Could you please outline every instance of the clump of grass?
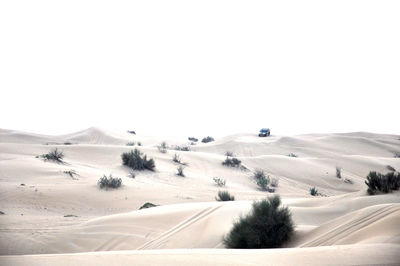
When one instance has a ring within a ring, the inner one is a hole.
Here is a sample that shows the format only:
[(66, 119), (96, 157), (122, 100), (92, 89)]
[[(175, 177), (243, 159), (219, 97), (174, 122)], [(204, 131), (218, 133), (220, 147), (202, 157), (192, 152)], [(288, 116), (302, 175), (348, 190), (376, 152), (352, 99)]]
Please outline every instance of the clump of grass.
[(142, 146), (142, 144), (139, 140), (137, 143), (137, 146)]
[(311, 187), (313, 188), (310, 188), (310, 195), (315, 196), (321, 195), (320, 194), (316, 188), (315, 187)]
[(225, 154), (226, 157), (233, 157), (234, 155), (235, 154), (231, 151), (226, 151)]
[(235, 199), (236, 198), (227, 191), (219, 191), (217, 197), (215, 197), (216, 201), (234, 201)]
[(336, 177), (340, 179), (342, 178), (341, 172), (341, 168), (340, 167), (336, 167)]
[(128, 146), (135, 146), (136, 143), (134, 142), (129, 142), (125, 145)]
[(41, 157), (48, 161), (54, 161), (59, 163), (63, 163), (63, 159), (65, 156), (63, 152), (64, 151), (60, 151), (56, 148), (45, 154), (41, 155)]
[(136, 176), (135, 172), (131, 171), (128, 175), (128, 177), (133, 178), (137, 177)]
[(178, 145), (174, 146), (174, 149), (178, 151), (190, 151), (190, 146), (183, 145), (181, 146)]
[(136, 132), (132, 130), (128, 130), (126, 131), (130, 134), (132, 134), (136, 135)]
[(293, 153), (291, 153), (287, 155), (290, 157), (295, 157), (295, 158), (299, 156)]
[(182, 163), (181, 160), (180, 156), (179, 155), (175, 153), (173, 158), (173, 162), (180, 164)]
[(166, 153), (167, 151), (168, 146), (166, 142), (164, 141), (159, 145), (157, 146), (158, 150), (162, 153)]
[(104, 189), (113, 188), (118, 188), (120, 187), (122, 183), (122, 179), (120, 178), (115, 177), (115, 178), (110, 174), (108, 178), (106, 175), (103, 175), (98, 181), (98, 185), (100, 189), (106, 188)]
[(144, 209), (155, 207), (160, 206), (149, 202), (146, 202), (146, 203), (142, 205), (139, 209), (139, 210)]
[(79, 176), (76, 172), (75, 170), (71, 169), (72, 170), (67, 170), (62, 172), (70, 176), (71, 178), (76, 180), (75, 176)]
[(279, 183), (279, 179), (276, 177), (272, 177), (270, 180), (270, 186), (273, 187), (278, 187)]
[(390, 165), (388, 165), (386, 166), (387, 170), (395, 172), (397, 170), (395, 168)]
[(208, 136), (202, 139), (202, 143), (208, 143), (214, 141), (214, 138), (210, 136)]
[(280, 207), (281, 203), (280, 197), (277, 195), (260, 201), (253, 203), (251, 212), (245, 216), (241, 216), (238, 221), (234, 223), (233, 227), (226, 237), (224, 237), (224, 244), (229, 248), (243, 248), (247, 249), (266, 248), (280, 248), (284, 243), (290, 239), (294, 231), (294, 223), (290, 212), (287, 207)]
[(198, 139), (194, 137), (188, 137), (188, 140), (192, 142), (198, 142)]
[(226, 180), (223, 179), (218, 177), (214, 177), (213, 179), (217, 186), (222, 187), (226, 185)]
[(382, 174), (374, 171), (372, 171), (368, 174), (366, 182), (365, 183), (368, 187), (367, 192), (371, 195), (375, 194), (379, 192), (384, 193), (389, 193), (400, 188), (400, 173), (394, 172), (390, 172), (386, 174)]
[(77, 215), (69, 214), (65, 215), (63, 216), (65, 217), (79, 217)]
[(185, 177), (184, 172), (183, 173), (184, 167), (182, 166), (178, 166), (177, 169), (177, 175), (183, 177)]
[(133, 169), (134, 170), (149, 170), (154, 171), (155, 167), (155, 164), (153, 159), (147, 159), (147, 156), (142, 154), (138, 149), (132, 150), (129, 152), (124, 153), (121, 155), (123, 163), (123, 165), (125, 165)]

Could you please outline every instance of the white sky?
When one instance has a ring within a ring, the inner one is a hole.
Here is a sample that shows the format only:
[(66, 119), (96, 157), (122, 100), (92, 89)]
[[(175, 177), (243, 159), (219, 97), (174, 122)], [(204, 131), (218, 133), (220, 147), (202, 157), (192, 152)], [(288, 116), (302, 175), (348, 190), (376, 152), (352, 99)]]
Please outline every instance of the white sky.
[(13, 1), (0, 1), (0, 128), (16, 129), (50, 134), (67, 133), (94, 126), (117, 130), (133, 129), (140, 133), (158, 135), (220, 135), (256, 131), (263, 127), (270, 127), (275, 134), (363, 131), (400, 134), (399, 111), (400, 79), (400, 1), (187, 1)]

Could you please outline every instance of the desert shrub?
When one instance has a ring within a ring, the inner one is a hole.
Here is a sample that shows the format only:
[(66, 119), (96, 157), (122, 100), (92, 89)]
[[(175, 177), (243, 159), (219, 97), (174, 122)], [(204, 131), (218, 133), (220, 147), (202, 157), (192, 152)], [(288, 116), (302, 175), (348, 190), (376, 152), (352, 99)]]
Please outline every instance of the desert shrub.
[(294, 230), (294, 225), (290, 211), (287, 207), (280, 207), (281, 202), (280, 197), (277, 195), (260, 201), (253, 203), (251, 212), (245, 216), (241, 216), (238, 221), (234, 223), (233, 227), (223, 241), (228, 248), (245, 248), (249, 249), (262, 248), (279, 248), (283, 244), (290, 239)]
[(222, 162), (222, 165), (232, 167), (240, 167), (241, 165), (241, 161), (238, 159), (234, 157), (233, 158), (229, 157), (225, 157), (227, 158)]
[(340, 167), (336, 167), (336, 177), (340, 179), (342, 178), (341, 172), (341, 168)]
[(202, 139), (202, 143), (208, 143), (214, 141), (214, 138), (210, 136), (208, 136)]
[(99, 185), (100, 189), (107, 188), (105, 189), (112, 188), (118, 188), (120, 187), (122, 183), (122, 179), (120, 178), (115, 178), (111, 175), (108, 177), (105, 175), (99, 179), (98, 182), (98, 187)]
[(297, 157), (299, 156), (293, 153), (291, 153), (287, 155), (290, 157)]
[(62, 143), (65, 145), (72, 145), (73, 143), (67, 141), (67, 142)]
[(217, 197), (215, 197), (216, 201), (234, 201), (235, 199), (236, 198), (227, 191), (219, 191)]
[(173, 162), (181, 164), (179, 163), (181, 163), (181, 159), (179, 155), (175, 153), (173, 158)]
[(396, 171), (396, 169), (390, 165), (387, 165), (386, 168), (390, 171), (394, 171), (392, 172)]
[(128, 174), (128, 177), (133, 178), (137, 177), (136, 176), (136, 173), (132, 171)]
[(127, 130), (127, 131), (129, 134), (133, 134), (136, 135), (135, 131), (131, 130)]
[(5, 215), (5, 212), (1, 211), (0, 210), (0, 215)]
[(68, 215), (64, 215), (64, 217), (79, 217), (77, 215), (71, 214), (66, 214)]
[(315, 187), (311, 187), (313, 188), (310, 188), (310, 195), (315, 196), (321, 195), (320, 194), (316, 188)]
[(193, 137), (188, 137), (188, 140), (192, 142), (198, 142), (198, 139)]
[(142, 146), (142, 143), (141, 142), (137, 142), (138, 147), (139, 146)]
[(147, 159), (147, 156), (142, 154), (138, 149), (132, 150), (130, 152), (126, 152), (121, 155), (123, 163), (123, 165), (125, 165), (135, 170), (145, 170), (145, 169), (149, 170), (154, 171), (155, 165), (154, 160), (152, 159)]
[(163, 142), (158, 146), (157, 145), (158, 150), (162, 153), (166, 153), (167, 151), (168, 146), (166, 142), (165, 141)]
[(225, 156), (229, 157), (233, 157), (234, 155), (235, 154), (231, 151), (226, 151), (225, 154)]
[(396, 152), (394, 154), (394, 158), (400, 158), (400, 153)]
[(139, 208), (139, 210), (149, 208), (160, 206), (149, 202), (147, 202)]
[(214, 177), (213, 179), (216, 184), (221, 187), (226, 185), (226, 180), (223, 179), (218, 177)]
[(190, 146), (183, 145), (181, 146), (177, 145), (173, 147), (175, 150), (182, 151), (190, 151)]
[(256, 183), (259, 187), (262, 190), (270, 192), (274, 192), (275, 191), (274, 189), (269, 187), (270, 181), (270, 177), (267, 175), (265, 175), (264, 171), (260, 169), (256, 169), (254, 173), (253, 178), (255, 179)]
[(129, 142), (125, 145), (130, 146), (134, 146), (135, 144), (135, 142)]
[(79, 176), (78, 175), (75, 170), (74, 170), (70, 169), (72, 170), (67, 170), (62, 172), (68, 175), (73, 179), (76, 179), (75, 176)]
[(273, 187), (278, 187), (279, 181), (279, 179), (275, 177), (272, 177), (270, 180), (270, 185)]
[(60, 151), (56, 148), (45, 154), (44, 154), (40, 156), (46, 160), (51, 161), (55, 161), (61, 163), (63, 163), (62, 159), (63, 159), (65, 155), (64, 155), (63, 151)]
[(378, 172), (372, 171), (368, 174), (366, 182), (365, 183), (368, 187), (367, 192), (372, 195), (378, 193), (376, 192), (388, 193), (392, 192), (394, 190), (398, 190), (400, 187), (400, 173), (394, 172), (390, 172), (386, 174), (376, 173)]
[(185, 177), (184, 172), (183, 173), (184, 167), (182, 166), (178, 166), (177, 169), (177, 175), (183, 177)]
[(353, 184), (353, 181), (351, 179), (347, 178), (345, 178), (344, 181), (344, 183)]
[(265, 177), (265, 172), (261, 169), (256, 169), (254, 172), (254, 176), (253, 174), (254, 179), (258, 180), (259, 179)]

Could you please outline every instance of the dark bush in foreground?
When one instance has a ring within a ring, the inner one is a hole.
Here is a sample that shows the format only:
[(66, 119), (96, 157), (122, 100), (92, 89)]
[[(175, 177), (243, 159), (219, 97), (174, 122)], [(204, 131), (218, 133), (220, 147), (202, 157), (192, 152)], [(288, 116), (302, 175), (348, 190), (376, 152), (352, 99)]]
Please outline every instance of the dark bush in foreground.
[(147, 202), (139, 208), (139, 210), (149, 208), (160, 206), (149, 202)]
[(262, 248), (279, 248), (288, 240), (289, 240), (294, 230), (294, 224), (292, 220), (290, 210), (286, 207), (280, 207), (281, 201), (279, 196), (274, 196), (269, 198), (253, 203), (251, 212), (246, 216), (240, 217), (239, 221), (235, 222), (233, 228), (224, 239), (225, 245), (229, 248), (245, 248), (249, 249)]
[(202, 139), (202, 143), (208, 143), (214, 141), (214, 138), (210, 136), (208, 136)]
[(236, 198), (227, 191), (219, 191), (217, 197), (214, 198), (218, 201), (234, 201), (235, 199)]
[(54, 161), (61, 163), (63, 163), (62, 159), (63, 159), (65, 155), (64, 154), (62, 151), (60, 151), (56, 148), (52, 150), (49, 153), (41, 155), (41, 157), (45, 159), (45, 160)]
[(106, 188), (116, 188), (120, 187), (122, 183), (122, 179), (116, 177), (115, 179), (111, 174), (108, 178), (105, 174), (103, 177), (98, 180), (98, 187), (99, 185), (100, 189)]
[(123, 165), (125, 165), (135, 170), (145, 170), (145, 169), (149, 170), (154, 171), (155, 165), (154, 160), (152, 159), (147, 159), (147, 156), (142, 154), (138, 149), (128, 152), (124, 153), (121, 155), (123, 163)]
[(368, 187), (367, 192), (372, 195), (378, 193), (376, 192), (388, 193), (392, 192), (394, 190), (398, 190), (400, 187), (400, 173), (394, 172), (390, 172), (386, 174), (376, 173), (378, 172), (372, 171), (368, 174), (366, 182), (365, 183)]

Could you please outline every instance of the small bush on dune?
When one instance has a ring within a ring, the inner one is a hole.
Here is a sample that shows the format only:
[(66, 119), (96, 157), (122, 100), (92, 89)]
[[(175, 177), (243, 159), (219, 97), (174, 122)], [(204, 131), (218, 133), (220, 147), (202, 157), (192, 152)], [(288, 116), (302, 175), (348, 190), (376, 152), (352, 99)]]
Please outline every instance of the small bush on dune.
[(394, 152), (394, 158), (400, 158), (400, 153), (396, 152), (395, 154)]
[(41, 155), (41, 157), (45, 159), (45, 160), (59, 162), (59, 163), (63, 163), (62, 159), (63, 159), (65, 155), (64, 155), (63, 151), (60, 151), (56, 148), (52, 150), (49, 153)]
[(226, 151), (225, 154), (226, 157), (233, 157), (234, 155), (235, 154), (231, 151)]
[(142, 146), (142, 143), (141, 142), (137, 142), (138, 147), (139, 146)]
[(175, 148), (174, 149), (178, 151), (190, 151), (190, 146), (184, 146), (186, 145), (181, 146), (177, 145), (173, 147)]
[(278, 187), (279, 181), (279, 179), (275, 177), (272, 177), (270, 181), (270, 185), (273, 187)]
[(214, 177), (213, 179), (216, 184), (221, 187), (226, 185), (226, 181), (223, 179), (218, 177)]
[(100, 189), (107, 188), (105, 189), (112, 188), (118, 188), (120, 187), (122, 183), (122, 179), (120, 178), (115, 178), (111, 175), (108, 177), (105, 175), (98, 180), (98, 185)]
[(310, 188), (310, 195), (315, 196), (321, 195), (320, 194), (316, 188), (315, 187), (311, 187), (313, 188)]
[(256, 183), (259, 187), (262, 190), (270, 192), (274, 192), (275, 191), (274, 189), (269, 187), (270, 183), (270, 177), (265, 175), (264, 171), (260, 169), (256, 169), (254, 173), (253, 178), (255, 179)]
[(202, 143), (208, 143), (214, 141), (214, 138), (210, 136), (208, 136), (202, 139)]
[(123, 165), (125, 165), (135, 170), (145, 170), (145, 169), (149, 170), (154, 171), (155, 165), (154, 160), (152, 159), (147, 159), (147, 156), (142, 154), (138, 149), (128, 152), (124, 153), (121, 155), (123, 163)]
[(149, 202), (147, 202), (139, 208), (139, 210), (149, 208), (160, 206)]
[(177, 175), (183, 177), (185, 177), (184, 172), (183, 174), (184, 167), (180, 166), (177, 168)]
[(217, 202), (218, 201), (234, 201), (235, 199), (236, 198), (227, 191), (219, 191), (217, 197), (215, 198)]
[(166, 153), (167, 151), (168, 146), (166, 142), (162, 142), (158, 147), (157, 145), (158, 150), (162, 153)]
[(281, 201), (278, 195), (253, 203), (251, 212), (248, 215), (240, 217), (238, 221), (234, 223), (233, 227), (223, 241), (228, 248), (244, 248), (248, 249), (265, 248), (280, 248), (285, 242), (289, 240), (293, 233), (294, 229), (294, 224), (292, 220), (291, 213), (287, 207), (280, 207)]
[(341, 168), (340, 167), (336, 167), (336, 177), (340, 179), (342, 178), (341, 172)]
[(129, 134), (133, 134), (136, 135), (135, 131), (131, 130), (127, 130), (127, 131)]
[(222, 165), (232, 167), (240, 167), (241, 165), (241, 161), (238, 159), (234, 157), (233, 158), (227, 157), (226, 158), (222, 163)]
[(78, 179), (74, 177), (77, 176), (79, 176), (77, 172), (76, 171), (71, 169), (72, 170), (66, 170), (62, 172), (68, 175), (73, 179), (75, 180)]
[(175, 153), (173, 158), (173, 162), (181, 164), (181, 159), (179, 155)]
[(378, 193), (376, 192), (388, 193), (392, 192), (394, 190), (398, 190), (400, 187), (400, 173), (394, 172), (390, 172), (386, 174), (376, 173), (378, 172), (372, 171), (368, 174), (366, 182), (365, 183), (368, 187), (367, 192), (371, 195)]
[(295, 158), (299, 156), (295, 155), (297, 154), (291, 153), (287, 155), (290, 157), (295, 157)]
[(129, 142), (125, 145), (130, 146), (134, 146), (135, 144), (135, 142)]
[(193, 137), (188, 137), (188, 140), (192, 142), (198, 142), (198, 139)]
[(396, 171), (396, 169), (390, 165), (387, 165), (386, 168), (390, 171), (394, 171), (392, 172)]

